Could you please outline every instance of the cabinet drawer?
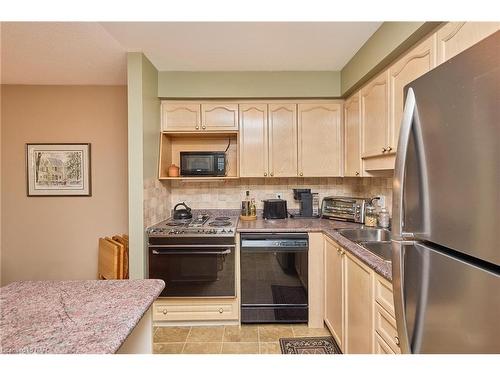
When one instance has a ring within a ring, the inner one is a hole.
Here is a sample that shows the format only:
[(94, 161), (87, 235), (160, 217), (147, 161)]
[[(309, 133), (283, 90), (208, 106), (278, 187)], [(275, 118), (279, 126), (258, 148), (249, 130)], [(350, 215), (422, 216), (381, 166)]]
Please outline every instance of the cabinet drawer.
[(390, 347), (395, 353), (400, 353), (400, 349), (398, 345), (399, 341), (396, 325), (395, 319), (386, 312), (384, 308), (377, 303), (375, 303), (375, 330), (380, 336)]
[(375, 279), (375, 300), (390, 314), (392, 318), (395, 318), (394, 305), (393, 295), (392, 284), (381, 276), (377, 275)]
[(238, 305), (236, 300), (221, 300), (205, 302), (206, 301), (191, 301), (156, 302), (154, 303), (153, 312), (153, 319), (156, 321), (186, 321), (209, 320), (231, 320), (238, 319)]
[(395, 353), (389, 346), (380, 336), (378, 333), (375, 333), (375, 354), (395, 354)]

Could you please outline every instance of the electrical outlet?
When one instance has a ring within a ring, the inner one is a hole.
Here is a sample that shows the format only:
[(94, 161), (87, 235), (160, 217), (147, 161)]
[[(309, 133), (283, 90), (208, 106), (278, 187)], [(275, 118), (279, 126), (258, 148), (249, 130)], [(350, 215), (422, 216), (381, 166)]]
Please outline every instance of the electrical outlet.
[(281, 192), (277, 192), (279, 193), (275, 193), (275, 198), (278, 199), (283, 199), (283, 193)]

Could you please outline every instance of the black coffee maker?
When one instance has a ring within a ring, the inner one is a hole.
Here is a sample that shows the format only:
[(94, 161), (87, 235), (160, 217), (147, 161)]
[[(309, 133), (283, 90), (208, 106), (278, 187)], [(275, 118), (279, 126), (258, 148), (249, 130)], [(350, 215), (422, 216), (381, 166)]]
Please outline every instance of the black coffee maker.
[(293, 189), (293, 193), (294, 199), (299, 201), (299, 212), (298, 217), (320, 217), (319, 206), (319, 199), (317, 193), (311, 193), (311, 189)]

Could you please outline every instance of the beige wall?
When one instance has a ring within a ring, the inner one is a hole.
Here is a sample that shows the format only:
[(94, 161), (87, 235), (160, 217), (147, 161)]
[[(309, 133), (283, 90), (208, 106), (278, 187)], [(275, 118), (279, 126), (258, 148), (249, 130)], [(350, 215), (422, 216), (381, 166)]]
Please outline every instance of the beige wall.
[[(1, 141), (2, 181), (2, 285), (15, 280), (62, 279), (96, 279), (97, 269), (98, 237), (127, 232), (127, 87), (93, 86), (2, 86), (2, 137)], [(92, 174), (92, 197), (26, 197), (25, 144), (30, 142), (90, 142), (92, 146), (91, 152)]]
[(337, 97), (341, 96), (340, 87), (340, 72), (336, 71), (252, 71), (230, 72), (189, 72), (163, 71), (158, 74), (158, 96), (165, 98), (271, 98), (308, 97)]

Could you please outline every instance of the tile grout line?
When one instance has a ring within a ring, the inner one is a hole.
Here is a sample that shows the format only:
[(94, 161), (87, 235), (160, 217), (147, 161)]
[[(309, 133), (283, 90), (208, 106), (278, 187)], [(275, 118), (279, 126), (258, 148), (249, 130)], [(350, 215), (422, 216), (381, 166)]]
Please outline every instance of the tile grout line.
[(190, 333), (191, 333), (192, 327), (191, 325), (188, 333), (188, 336), (187, 334), (181, 351), (181, 354), (185, 354), (184, 352), (186, 344), (187, 344), (187, 339)]

